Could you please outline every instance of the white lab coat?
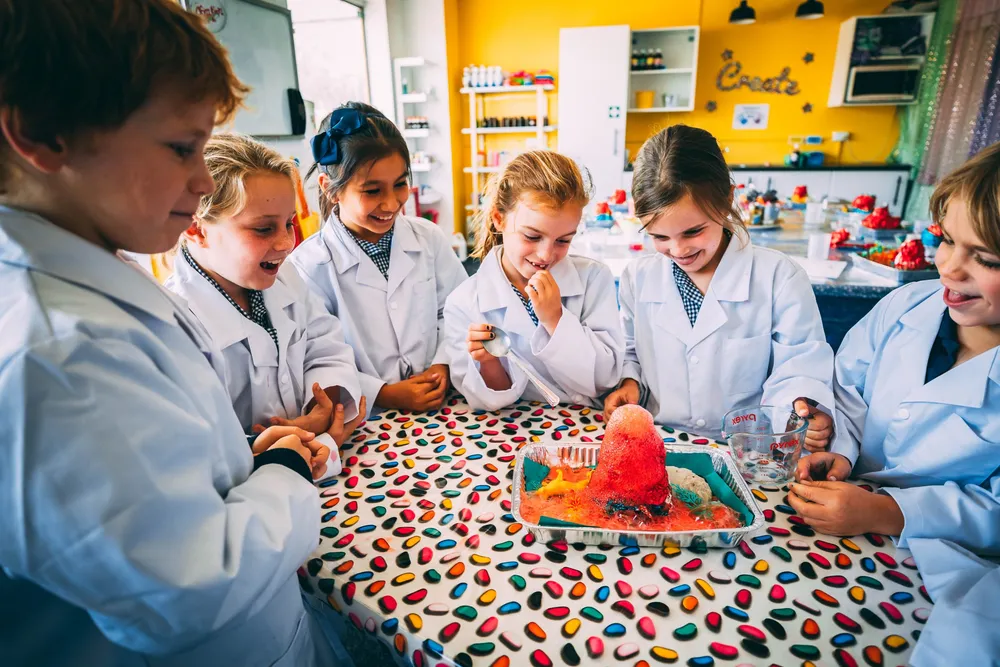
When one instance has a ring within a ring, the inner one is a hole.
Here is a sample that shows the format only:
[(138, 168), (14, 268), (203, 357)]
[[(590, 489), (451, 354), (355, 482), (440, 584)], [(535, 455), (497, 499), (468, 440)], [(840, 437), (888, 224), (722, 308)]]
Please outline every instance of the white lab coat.
[(1000, 567), (997, 563), (984, 560), (951, 542), (921, 538), (911, 538), (909, 545), (920, 572), (923, 583), (934, 605), (909, 660), (910, 667), (940, 667), (944, 665), (1000, 666), (1000, 607), (996, 604), (1000, 596)]
[(809, 279), (803, 270), (786, 255), (732, 238), (706, 292), (695, 325), (691, 327), (672, 273), (672, 261), (660, 254), (641, 257), (628, 264), (620, 279), (619, 294), (626, 349), (623, 377), (638, 380), (655, 422), (716, 438), (720, 437), (723, 417), (730, 410), (758, 405), (786, 406), (791, 410), (794, 400), (800, 397), (814, 398), (829, 415), (833, 412), (833, 351), (825, 339), (821, 319)]
[(487, 323), (501, 328), (510, 335), (512, 350), (566, 403), (600, 405), (600, 396), (617, 385), (621, 373), (624, 343), (618, 318), (613, 275), (606, 264), (571, 254), (551, 268), (550, 273), (560, 289), (563, 315), (551, 337), (542, 325), (534, 324), (502, 269), (499, 245), (485, 257), (478, 272), (452, 293), (445, 306), (446, 338), (452, 382), (472, 407), (493, 410), (504, 408), (519, 400), (544, 401), (544, 397), (520, 370), (505, 359), (501, 360), (512, 382), (511, 388), (500, 392), (488, 388), (468, 350), (467, 335), (470, 324)]
[(254, 472), (252, 454), (225, 391), (208, 360), (219, 354), (184, 307), (137, 267), (33, 215), (0, 207), (0, 424), (0, 614), (5, 620), (0, 664), (147, 665), (321, 665), (295, 573), (317, 544), (320, 525), (316, 488), (283, 465), (265, 465)]
[(237, 311), (221, 293), (179, 256), (175, 263), (175, 271), (165, 283), (166, 287), (183, 298), (225, 358), (223, 379), (243, 428), (249, 434), (254, 424), (268, 425), (271, 417), (294, 418), (300, 416), (313, 397), (311, 387), (316, 381), (323, 387), (340, 386), (346, 421), (356, 418), (361, 395), (360, 384), (352, 350), (344, 341), (339, 320), (327, 312), (318, 297), (309, 290), (293, 266), (283, 263), (274, 285), (263, 292), (264, 302), (278, 336), (279, 350), (267, 332)]
[(290, 257), (309, 287), (320, 296), (327, 310), (340, 319), (347, 343), (353, 348), (362, 388), (370, 414), (379, 391), (385, 383), (395, 383), (427, 370), (431, 365), (448, 363), (443, 344), (443, 309), (446, 297), (468, 276), (451, 247), (449, 238), (434, 224), (424, 219), (399, 216), (394, 226), (388, 281), (335, 216), (331, 216), (320, 231), (300, 244)]
[(945, 309), (940, 281), (924, 281), (901, 287), (883, 298), (846, 336), (836, 357), (835, 385), (837, 406), (836, 431), (831, 450), (847, 457), (854, 465), (852, 474), (880, 485), (898, 503), (906, 522), (898, 543), (904, 548), (911, 538), (936, 538), (949, 540), (977, 552), (1000, 553), (1000, 348), (992, 348), (924, 385), (927, 361)]

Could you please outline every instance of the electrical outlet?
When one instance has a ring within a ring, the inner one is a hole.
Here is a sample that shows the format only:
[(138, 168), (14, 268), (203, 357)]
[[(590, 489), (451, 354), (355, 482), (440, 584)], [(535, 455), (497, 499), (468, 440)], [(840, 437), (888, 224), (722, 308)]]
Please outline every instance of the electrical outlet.
[(804, 143), (807, 145), (819, 145), (823, 143), (823, 137), (819, 135), (809, 135), (804, 138)]
[(842, 131), (838, 132), (832, 132), (831, 139), (833, 142), (840, 143), (846, 141), (850, 139), (850, 132)]

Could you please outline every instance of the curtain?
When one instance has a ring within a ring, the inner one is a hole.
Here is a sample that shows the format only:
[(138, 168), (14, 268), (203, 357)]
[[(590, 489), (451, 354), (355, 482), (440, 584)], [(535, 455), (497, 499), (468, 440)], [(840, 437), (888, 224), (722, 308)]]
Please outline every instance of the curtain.
[[(950, 52), (938, 98), (937, 111), (930, 129), (918, 179), (920, 185), (932, 185), (959, 166), (968, 158), (972, 146), (974, 133), (978, 125), (988, 81), (994, 71), (994, 57), (1000, 36), (1000, 0), (963, 0), (955, 26)], [(983, 123), (993, 122), (984, 118)]]

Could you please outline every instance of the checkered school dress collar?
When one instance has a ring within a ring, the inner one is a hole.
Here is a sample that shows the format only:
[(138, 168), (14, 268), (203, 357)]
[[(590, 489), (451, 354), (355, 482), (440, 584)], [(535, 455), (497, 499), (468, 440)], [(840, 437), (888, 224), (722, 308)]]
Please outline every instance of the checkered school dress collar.
[(230, 304), (246, 318), (264, 329), (272, 339), (276, 348), (280, 350), (277, 331), (273, 325), (265, 305), (262, 290), (247, 289), (248, 298), (250, 309), (249, 313), (233, 300), (231, 296), (225, 291), (219, 283), (204, 271), (188, 251), (186, 245), (181, 245), (181, 254), (189, 265), (225, 297)]

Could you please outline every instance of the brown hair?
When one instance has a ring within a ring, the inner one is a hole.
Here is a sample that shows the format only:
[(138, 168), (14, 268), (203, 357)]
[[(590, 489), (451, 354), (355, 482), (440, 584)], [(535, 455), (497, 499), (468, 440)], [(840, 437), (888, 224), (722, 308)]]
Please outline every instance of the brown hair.
[(245, 182), (248, 177), (257, 174), (274, 174), (287, 176), (293, 188), (296, 168), (294, 161), (283, 157), (271, 148), (247, 136), (235, 133), (224, 133), (213, 136), (206, 144), (204, 153), (206, 165), (215, 183), (213, 193), (202, 196), (196, 215), (198, 219), (211, 223), (222, 217), (236, 215), (245, 208), (247, 201)]
[(713, 220), (744, 240), (747, 235), (741, 213), (734, 203), (732, 192), (732, 177), (717, 141), (712, 134), (702, 129), (678, 124), (661, 131), (646, 141), (642, 146), (635, 161), (632, 189), (636, 215), (650, 224), (655, 217), (687, 195)]
[(511, 212), (523, 197), (527, 197), (540, 206), (550, 209), (559, 209), (568, 204), (574, 203), (585, 207), (591, 196), (592, 187), (588, 178), (572, 159), (555, 152), (544, 149), (521, 153), (508, 163), (488, 181), (484, 192), (481, 206), (476, 216), (477, 232), (473, 257), (483, 259), (493, 247), (502, 244), (502, 233), (494, 228), (492, 221), (494, 211), (503, 217)]
[(993, 254), (1000, 255), (1000, 144), (994, 144), (979, 153), (939, 182), (932, 195), (930, 202), (930, 211), (935, 222), (940, 224), (945, 216), (949, 202), (956, 197), (964, 201), (966, 205), (971, 225), (977, 236)]
[[(208, 31), (201, 18), (182, 9), (175, 0), (0, 0), (0, 108), (9, 108), (18, 114), (28, 136), (41, 143), (73, 138), (86, 131), (117, 128), (148, 99), (153, 88), (164, 83), (179, 83), (191, 100), (214, 99), (218, 102), (217, 122), (224, 122), (234, 114), (248, 90), (235, 76), (223, 48)], [(0, 193), (11, 177), (7, 144), (0, 135)]]
[[(313, 164), (306, 175), (307, 179), (318, 171), (328, 176), (332, 184), (318, 196), (321, 216), (324, 221), (330, 216), (331, 212), (339, 214), (339, 206), (332, 201), (332, 197), (340, 193), (359, 170), (393, 154), (399, 154), (404, 160), (408, 178), (410, 174), (410, 159), (408, 146), (398, 128), (379, 110), (367, 104), (351, 101), (342, 105), (339, 109), (353, 109), (363, 114), (365, 125), (363, 130), (337, 138), (337, 148), (341, 155), (337, 164), (327, 165)], [(333, 111), (323, 119), (318, 129), (319, 135), (330, 130)]]

